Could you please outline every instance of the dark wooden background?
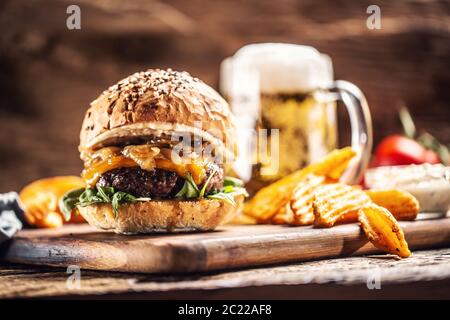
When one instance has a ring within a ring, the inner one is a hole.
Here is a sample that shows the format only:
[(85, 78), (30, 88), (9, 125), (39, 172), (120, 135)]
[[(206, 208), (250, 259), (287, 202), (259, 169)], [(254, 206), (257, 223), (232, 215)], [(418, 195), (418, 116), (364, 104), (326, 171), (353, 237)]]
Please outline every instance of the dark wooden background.
[[(40, 177), (63, 174), (78, 174), (82, 167), (77, 150), (79, 128), (85, 110), (90, 102), (105, 88), (130, 73), (150, 67), (171, 67), (188, 71), (217, 88), (220, 61), (247, 43), (277, 41), (312, 45), (331, 56), (334, 62), (336, 78), (349, 80), (361, 87), (366, 94), (373, 114), (376, 142), (386, 135), (400, 130), (396, 108), (404, 103), (409, 107), (416, 119), (418, 126), (428, 130), (446, 143), (450, 143), (450, 2), (425, 0), (391, 1), (281, 0), (214, 1), (186, 0), (153, 1), (89, 0), (70, 1), (60, 0), (2, 0), (0, 4), (0, 166), (0, 191), (18, 190), (26, 183)], [(82, 30), (70, 31), (66, 28), (66, 6), (75, 3), (80, 5), (82, 13)], [(371, 4), (380, 5), (382, 14), (382, 30), (370, 30), (366, 28), (366, 8)], [(346, 138), (346, 124), (341, 124), (341, 135)]]

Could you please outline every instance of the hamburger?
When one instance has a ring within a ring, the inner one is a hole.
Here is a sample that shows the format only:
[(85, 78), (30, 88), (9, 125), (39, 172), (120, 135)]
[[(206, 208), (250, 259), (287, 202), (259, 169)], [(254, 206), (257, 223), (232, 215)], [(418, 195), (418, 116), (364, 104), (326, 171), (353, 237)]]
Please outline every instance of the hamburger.
[(228, 221), (241, 206), (246, 192), (239, 179), (224, 176), (225, 171), (236, 155), (236, 141), (233, 117), (225, 100), (212, 88), (187, 73), (168, 70), (151, 69), (144, 72), (138, 72), (120, 81), (106, 90), (92, 102), (85, 115), (80, 134), (79, 152), (84, 165), (82, 175), (87, 187), (69, 191), (60, 199), (60, 208), (68, 219), (72, 213), (81, 214), (88, 223), (99, 228), (126, 234), (172, 231), (210, 230)]

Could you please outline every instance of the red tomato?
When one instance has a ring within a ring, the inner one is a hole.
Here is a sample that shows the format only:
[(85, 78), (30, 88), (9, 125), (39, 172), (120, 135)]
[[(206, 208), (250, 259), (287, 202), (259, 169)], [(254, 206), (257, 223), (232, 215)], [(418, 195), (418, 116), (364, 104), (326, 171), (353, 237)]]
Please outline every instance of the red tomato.
[(439, 156), (434, 151), (427, 149), (414, 140), (400, 135), (392, 135), (383, 139), (376, 148), (374, 158), (371, 164), (372, 167), (378, 166), (401, 165), (415, 164), (430, 163), (435, 164), (440, 162)]

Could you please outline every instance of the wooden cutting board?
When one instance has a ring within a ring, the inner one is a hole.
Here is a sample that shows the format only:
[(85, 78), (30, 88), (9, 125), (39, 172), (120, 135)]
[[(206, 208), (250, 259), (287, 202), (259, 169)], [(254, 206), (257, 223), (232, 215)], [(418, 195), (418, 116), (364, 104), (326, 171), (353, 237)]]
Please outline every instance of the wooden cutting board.
[[(213, 232), (181, 234), (170, 234), (125, 236), (97, 230), (87, 225), (69, 225), (56, 230), (46, 229), (21, 231), (2, 251), (3, 259), (10, 262), (64, 267), (75, 265), (88, 269), (151, 273), (204, 271), (326, 258), (375, 253), (380, 252), (368, 242), (357, 224), (349, 224), (326, 229), (320, 229), (309, 227), (294, 227), (270, 225), (240, 226), (224, 226)], [(401, 223), (411, 250), (437, 247), (450, 246), (450, 218), (445, 218)]]

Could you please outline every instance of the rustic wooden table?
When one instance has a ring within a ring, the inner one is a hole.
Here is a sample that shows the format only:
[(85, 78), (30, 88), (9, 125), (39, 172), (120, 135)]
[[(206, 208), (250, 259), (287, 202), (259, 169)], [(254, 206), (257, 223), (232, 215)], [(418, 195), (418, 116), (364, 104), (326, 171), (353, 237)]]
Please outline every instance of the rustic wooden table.
[(69, 275), (65, 269), (7, 264), (0, 265), (0, 298), (118, 298), (181, 299), (298, 299), (333, 298), (343, 299), (366, 298), (372, 299), (411, 298), (436, 299), (450, 298), (450, 248), (414, 252), (413, 256), (407, 259), (399, 260), (387, 255), (378, 255), (306, 262), (295, 264), (200, 274), (178, 275), (156, 275), (104, 272), (81, 270), (80, 288), (67, 285)]

